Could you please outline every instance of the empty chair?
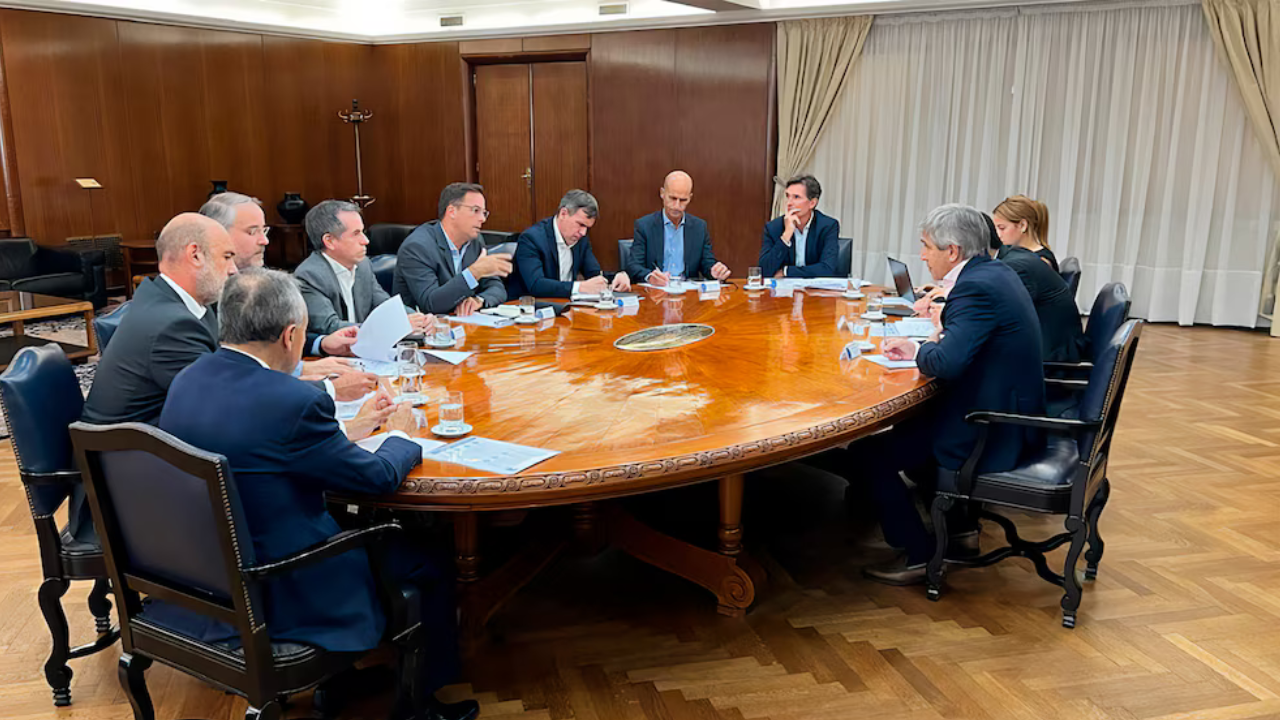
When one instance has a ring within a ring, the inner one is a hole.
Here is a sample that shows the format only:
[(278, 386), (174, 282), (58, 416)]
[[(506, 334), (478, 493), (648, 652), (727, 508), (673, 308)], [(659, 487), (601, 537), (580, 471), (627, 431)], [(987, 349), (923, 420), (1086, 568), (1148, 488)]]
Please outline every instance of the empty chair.
[(367, 252), (369, 256), (386, 255), (395, 255), (406, 238), (416, 227), (415, 225), (384, 223), (375, 223), (367, 227), (365, 234), (369, 241)]
[[(619, 256), (619, 267), (625, 269), (627, 266), (631, 251), (632, 246), (634, 241), (633, 238), (626, 238), (617, 240)], [(633, 283), (643, 282), (646, 279), (642, 277), (640, 278), (630, 278)]]
[[(120, 634), (110, 624), (109, 584), (103, 555), (99, 546), (76, 541), (68, 534), (60, 533), (53, 516), (82, 478), (74, 460), (67, 426), (79, 419), (84, 401), (78, 380), (62, 349), (55, 343), (20, 350), (0, 378), (0, 406), (11, 434), (19, 472), (33, 517), (44, 579), (38, 592), (38, 602), (52, 639), (52, 649), (44, 668), (45, 678), (52, 689), (55, 707), (71, 704), (70, 683), (73, 674), (66, 661), (89, 655), (112, 645)], [(70, 649), (68, 626), (61, 600), (73, 580), (95, 581), (87, 604), (95, 618), (96, 640), (86, 645)]]
[[(235, 481), (225, 456), (200, 451), (152, 426), (136, 423), (97, 426), (78, 422), (71, 427), (71, 437), (84, 475), (89, 502), (99, 522), (107, 569), (117, 598), (123, 648), (118, 675), (137, 720), (152, 720), (155, 716), (143, 673), (155, 660), (248, 699), (247, 720), (282, 717), (281, 703), (290, 695), (315, 686), (349, 668), (367, 652), (331, 652), (304, 643), (273, 640), (263, 601), (268, 581), (355, 549), (369, 547), (401, 528), (393, 523), (343, 532), (286, 558), (258, 565)], [(387, 610), (387, 634), (401, 651), (401, 697), (422, 717), (426, 717), (423, 695), (414, 681), (424, 648), (419, 626), (417, 588), (397, 586), (378, 573)], [(231, 626), (237, 634), (233, 642), (213, 643), (179, 633), (164, 621), (179, 613), (193, 614)], [(322, 685), (315, 701), (327, 717), (333, 714)], [(151, 604), (143, 605), (141, 595), (150, 596)]]
[(384, 254), (370, 257), (370, 265), (375, 277), (379, 284), (388, 294), (392, 294), (392, 289), (395, 270), (397, 262), (397, 255), (393, 254)]
[(852, 238), (838, 237), (838, 256), (836, 272), (848, 275), (852, 275), (852, 260), (851, 256), (852, 248)]
[(111, 338), (128, 311), (131, 301), (127, 301), (108, 313), (93, 319), (93, 329), (98, 343), (99, 355), (104, 353)]
[(1075, 257), (1067, 257), (1059, 264), (1059, 273), (1066, 283), (1073, 299), (1076, 296), (1081, 278), (1081, 270), (1079, 260)]
[[(1082, 591), (1074, 569), (1088, 540), (1086, 580), (1094, 579), (1105, 548), (1097, 524), (1109, 496), (1108, 460), (1111, 442), (1143, 324), (1140, 320), (1128, 321), (1104, 343), (1100, 344), (1076, 418), (1061, 418), (980, 411), (969, 414), (965, 420), (979, 424), (979, 436), (973, 452), (958, 472), (938, 471), (938, 491), (931, 508), (938, 545), (928, 565), (928, 597), (933, 600), (940, 598), (945, 564), (984, 568), (1008, 557), (1031, 558), (1040, 577), (1065, 589), (1061, 602), (1063, 626), (1074, 628)], [(948, 543), (946, 513), (957, 502), (982, 505), (980, 516), (1001, 525), (1009, 545), (973, 559), (945, 560)], [(1040, 429), (1048, 435), (1044, 451), (1007, 473), (976, 474), (991, 425), (999, 423)], [(990, 509), (1002, 506), (1065, 516), (1064, 532), (1039, 543), (1021, 539), (1013, 522)], [(1050, 569), (1044, 555), (1069, 542), (1063, 572), (1059, 575)]]

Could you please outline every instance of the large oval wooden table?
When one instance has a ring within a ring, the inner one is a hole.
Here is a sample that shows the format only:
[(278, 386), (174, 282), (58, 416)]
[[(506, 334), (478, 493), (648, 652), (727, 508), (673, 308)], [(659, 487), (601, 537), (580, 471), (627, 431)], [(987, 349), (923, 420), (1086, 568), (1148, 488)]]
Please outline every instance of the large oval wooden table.
[[(840, 446), (894, 422), (934, 394), (934, 384), (914, 369), (887, 370), (866, 360), (841, 360), (841, 351), (854, 337), (846, 325), (864, 310), (865, 301), (846, 300), (838, 292), (809, 290), (778, 298), (770, 291), (745, 291), (740, 280), (714, 297), (701, 298), (695, 291), (678, 296), (640, 286), (640, 307), (608, 311), (572, 307), (561, 317), (533, 326), (487, 328), (470, 325), (460, 349), (476, 353), (458, 366), (433, 364), (428, 370), (430, 392), (463, 391), (466, 420), (478, 436), (560, 451), (558, 455), (514, 476), (496, 476), (457, 465), (427, 461), (413, 471), (398, 493), (372, 503), (384, 507), (454, 512), (455, 540), (465, 630), (477, 634), (495, 609), (548, 562), (563, 546), (531, 544), (503, 568), (479, 577), (478, 512), (573, 505), (578, 535), (614, 544), (638, 558), (696, 582), (716, 594), (721, 612), (737, 616), (752, 603), (760, 571), (741, 550), (743, 473)], [(708, 550), (679, 541), (644, 525), (607, 500), (713, 480), (720, 484), (719, 548)], [(693, 344), (668, 350), (637, 352), (615, 349), (615, 339), (637, 330), (674, 323), (700, 323), (714, 328), (714, 335)], [(434, 425), (439, 407), (433, 402), (425, 409)]]

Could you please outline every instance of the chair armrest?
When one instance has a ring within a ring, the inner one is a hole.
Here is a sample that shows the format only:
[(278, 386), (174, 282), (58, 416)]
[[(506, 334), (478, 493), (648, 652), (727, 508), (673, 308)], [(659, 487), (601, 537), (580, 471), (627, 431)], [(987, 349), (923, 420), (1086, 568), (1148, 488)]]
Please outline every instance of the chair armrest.
[(999, 423), (1004, 424), (1011, 424), (1048, 430), (1067, 431), (1080, 431), (1090, 429), (1095, 429), (1101, 426), (1101, 421), (1090, 421), (1067, 418), (1057, 418), (1045, 416), (1036, 416), (986, 411), (975, 411), (966, 415), (966, 421), (981, 424)]
[(1043, 364), (1045, 369), (1068, 370), (1087, 370), (1092, 368), (1092, 363), (1087, 361), (1072, 362), (1046, 361)]
[(1077, 390), (1082, 390), (1088, 387), (1088, 381), (1079, 379), (1054, 378), (1050, 377), (1044, 379), (1046, 386), (1053, 386)]
[(45, 275), (61, 273), (77, 273), (82, 272), (82, 267), (80, 255), (74, 251), (38, 246), (32, 258), (32, 265), (37, 275)]
[(398, 532), (402, 527), (394, 521), (362, 529), (343, 531), (322, 542), (275, 562), (241, 569), (241, 574), (249, 579), (259, 580), (290, 572), (355, 549), (364, 547), (379, 541), (389, 532)]
[(38, 473), (20, 472), (21, 481), (26, 485), (37, 486), (55, 486), (82, 482), (82, 476), (79, 470), (63, 470), (59, 471)]

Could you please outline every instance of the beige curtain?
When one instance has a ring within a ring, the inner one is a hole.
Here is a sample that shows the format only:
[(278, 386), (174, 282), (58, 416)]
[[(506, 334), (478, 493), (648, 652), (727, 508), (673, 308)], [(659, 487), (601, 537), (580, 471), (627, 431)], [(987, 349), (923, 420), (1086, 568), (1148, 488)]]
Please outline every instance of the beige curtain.
[[(1202, 6), (1212, 37), (1235, 77), (1251, 122), (1276, 174), (1280, 178), (1280, 0), (1202, 0)], [(1280, 318), (1275, 318), (1277, 286), (1277, 264), (1280, 260), (1280, 235), (1268, 253), (1260, 311), (1273, 316), (1272, 335), (1280, 335)]]
[[(860, 55), (872, 21), (871, 16), (860, 16), (778, 22), (777, 34), (778, 66), (778, 125), (777, 176), (785, 179), (795, 174), (808, 163), (854, 63)], [(774, 216), (781, 214), (783, 206), (783, 188), (775, 188)]]

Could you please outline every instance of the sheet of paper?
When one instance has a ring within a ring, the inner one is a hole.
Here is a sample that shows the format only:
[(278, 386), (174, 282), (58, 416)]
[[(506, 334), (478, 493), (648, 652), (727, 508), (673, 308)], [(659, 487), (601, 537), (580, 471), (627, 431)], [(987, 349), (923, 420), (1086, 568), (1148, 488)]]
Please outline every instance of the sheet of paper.
[(385, 301), (372, 311), (360, 326), (356, 341), (352, 346), (352, 352), (356, 357), (384, 361), (392, 360), (395, 344), (403, 338), (413, 332), (406, 309), (398, 294)]
[(775, 289), (788, 288), (792, 290), (801, 289), (810, 289), (844, 291), (848, 289), (847, 279), (843, 278), (777, 278), (765, 281), (772, 284)]
[(512, 326), (514, 322), (511, 318), (487, 314), (475, 313), (467, 316), (447, 316), (448, 320), (454, 323), (462, 323), (494, 328), (500, 328)]
[[(370, 436), (359, 441), (355, 444), (369, 452), (376, 452), (387, 438), (390, 437), (389, 433), (384, 432)], [(421, 449), (423, 459), (425, 460), (429, 454), (447, 444), (440, 441), (414, 437), (409, 439), (418, 444)]]
[(891, 360), (880, 354), (862, 355), (862, 358), (882, 366), (888, 369), (898, 369), (917, 368), (915, 360), (898, 360), (900, 361)]
[(517, 473), (560, 453), (556, 451), (537, 448), (472, 436), (436, 449), (423, 458), (458, 464), (476, 469), (504, 475)]
[(521, 315), (521, 308), (516, 305), (508, 305), (504, 304), (491, 308), (486, 308), (479, 311), (480, 313), (490, 315), (511, 318), (515, 318)]
[(388, 360), (379, 360), (360, 358), (354, 358), (352, 363), (367, 372), (383, 377), (394, 377), (398, 376), (398, 368), (396, 363)]
[(912, 307), (913, 303), (901, 297), (896, 296), (882, 297), (882, 304), (886, 306), (893, 306)]
[(667, 286), (658, 286), (647, 283), (637, 283), (638, 286), (651, 288), (663, 291), (672, 294), (681, 294), (696, 289), (696, 284), (684, 283), (677, 287)]
[(455, 365), (459, 364), (475, 353), (472, 351), (446, 351), (427, 349), (425, 354)]
[(871, 329), (871, 337), (896, 337), (927, 338), (932, 335), (934, 328), (933, 323), (927, 319), (909, 318), (895, 323), (881, 324), (872, 324)]
[(345, 421), (355, 418), (363, 404), (373, 397), (377, 392), (370, 392), (363, 397), (355, 400), (347, 401), (335, 401), (335, 415), (338, 420)]

